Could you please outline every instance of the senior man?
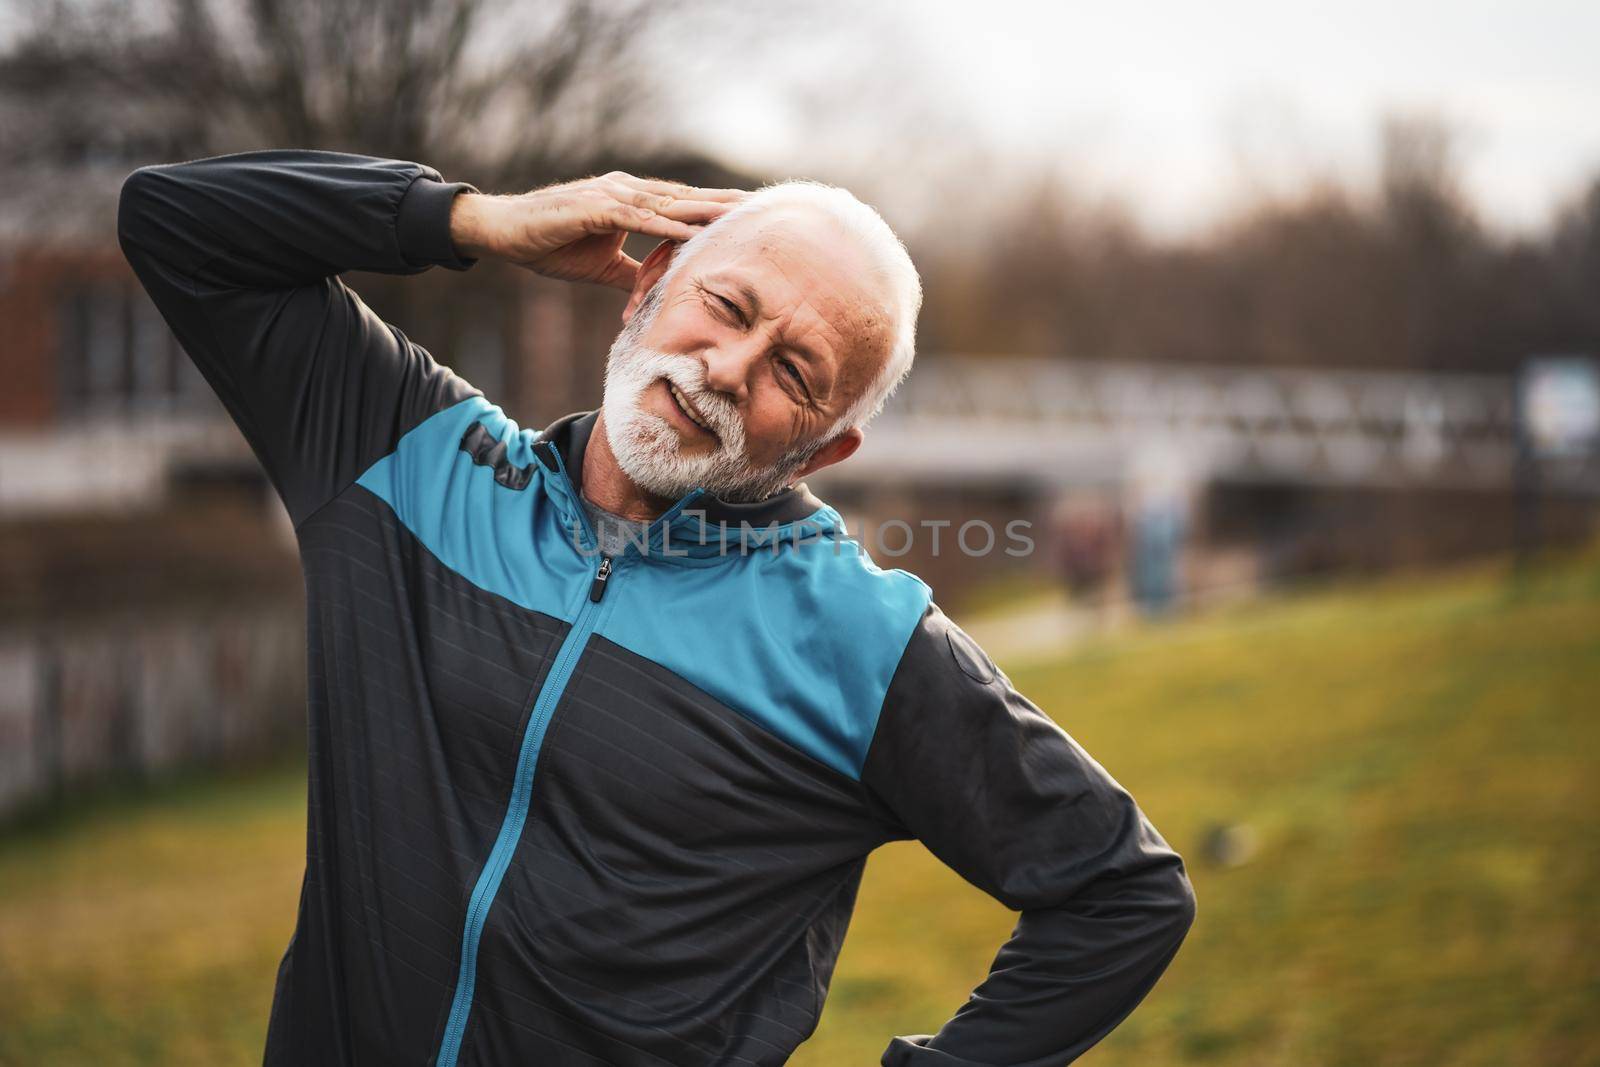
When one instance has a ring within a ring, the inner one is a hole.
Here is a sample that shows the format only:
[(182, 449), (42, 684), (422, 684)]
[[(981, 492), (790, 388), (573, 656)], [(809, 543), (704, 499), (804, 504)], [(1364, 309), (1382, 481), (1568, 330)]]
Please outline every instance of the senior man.
[[(297, 927), (278, 971), (265, 1062), (285, 1065), (782, 1064), (816, 1026), (868, 853), (886, 841), (916, 837), (971, 883), (1022, 914), (987, 978), (936, 1033), (891, 1038), (886, 1065), (1058, 1065), (1074, 1059), (1128, 1014), (1164, 971), (1193, 919), (1193, 896), (1180, 860), (1109, 774), (1021, 694), (908, 572), (878, 569), (799, 478), (851, 455), (866, 423), (910, 365), (921, 286), (901, 244), (872, 210), (842, 190), (795, 182), (749, 194), (612, 175), (496, 198), (416, 163), (313, 151), (269, 151), (140, 169), (124, 183), (118, 224), (123, 248), (145, 286), (258, 455), (293, 520), (305, 576), (309, 635), (309, 829)], [(463, 270), (496, 257), (553, 277), (628, 289), (625, 324), (610, 352), (602, 407), (531, 432), (372, 312), (336, 276), (343, 271)], [(641, 263), (621, 250), (627, 232), (662, 239)]]

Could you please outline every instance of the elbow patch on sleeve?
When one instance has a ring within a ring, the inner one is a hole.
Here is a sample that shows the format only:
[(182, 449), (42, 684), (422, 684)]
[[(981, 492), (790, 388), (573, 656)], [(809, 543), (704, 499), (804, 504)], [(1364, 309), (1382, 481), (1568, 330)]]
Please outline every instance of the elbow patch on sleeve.
[(963, 631), (952, 625), (946, 631), (946, 642), (957, 667), (972, 680), (980, 684), (987, 685), (995, 679), (997, 671), (993, 662), (977, 643)]

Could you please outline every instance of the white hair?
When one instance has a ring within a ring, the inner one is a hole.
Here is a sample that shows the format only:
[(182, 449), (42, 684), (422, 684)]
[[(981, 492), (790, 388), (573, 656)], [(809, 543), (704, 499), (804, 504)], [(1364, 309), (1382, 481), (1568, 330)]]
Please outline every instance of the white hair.
[(659, 283), (662, 290), (696, 253), (724, 235), (740, 220), (770, 209), (797, 206), (819, 210), (851, 237), (868, 258), (872, 278), (882, 283), (889, 300), (891, 348), (883, 366), (857, 399), (818, 440), (819, 445), (847, 428), (863, 426), (876, 416), (911, 369), (915, 353), (915, 327), (922, 300), (921, 280), (903, 243), (877, 212), (845, 189), (810, 180), (791, 180), (767, 185), (748, 196), (682, 245)]

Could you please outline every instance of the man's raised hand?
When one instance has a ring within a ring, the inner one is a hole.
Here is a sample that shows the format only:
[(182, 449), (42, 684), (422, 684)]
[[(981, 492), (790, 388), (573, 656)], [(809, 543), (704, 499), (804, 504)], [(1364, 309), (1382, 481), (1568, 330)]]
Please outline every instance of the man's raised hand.
[(742, 190), (701, 188), (614, 172), (547, 187), (522, 194), (503, 196), (463, 193), (455, 197), (450, 218), (451, 236), (458, 252), (465, 257), (503, 259), (552, 278), (631, 289), (640, 264), (621, 250), (628, 232), (672, 240), (685, 241), (750, 194)]

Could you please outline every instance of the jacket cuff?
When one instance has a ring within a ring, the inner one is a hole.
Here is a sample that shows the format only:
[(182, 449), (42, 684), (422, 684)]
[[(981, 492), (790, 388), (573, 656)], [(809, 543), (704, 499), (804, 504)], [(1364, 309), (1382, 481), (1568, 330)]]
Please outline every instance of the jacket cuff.
[(988, 1065), (978, 1064), (925, 1046), (934, 1035), (919, 1034), (893, 1037), (880, 1062), (881, 1067), (988, 1067)]
[(400, 203), (396, 224), (398, 243), (402, 257), (414, 266), (441, 266), (456, 270), (466, 270), (476, 263), (477, 259), (460, 256), (454, 246), (450, 234), (450, 213), (455, 196), (462, 192), (479, 192), (475, 186), (464, 182), (446, 183), (421, 174), (409, 185)]

